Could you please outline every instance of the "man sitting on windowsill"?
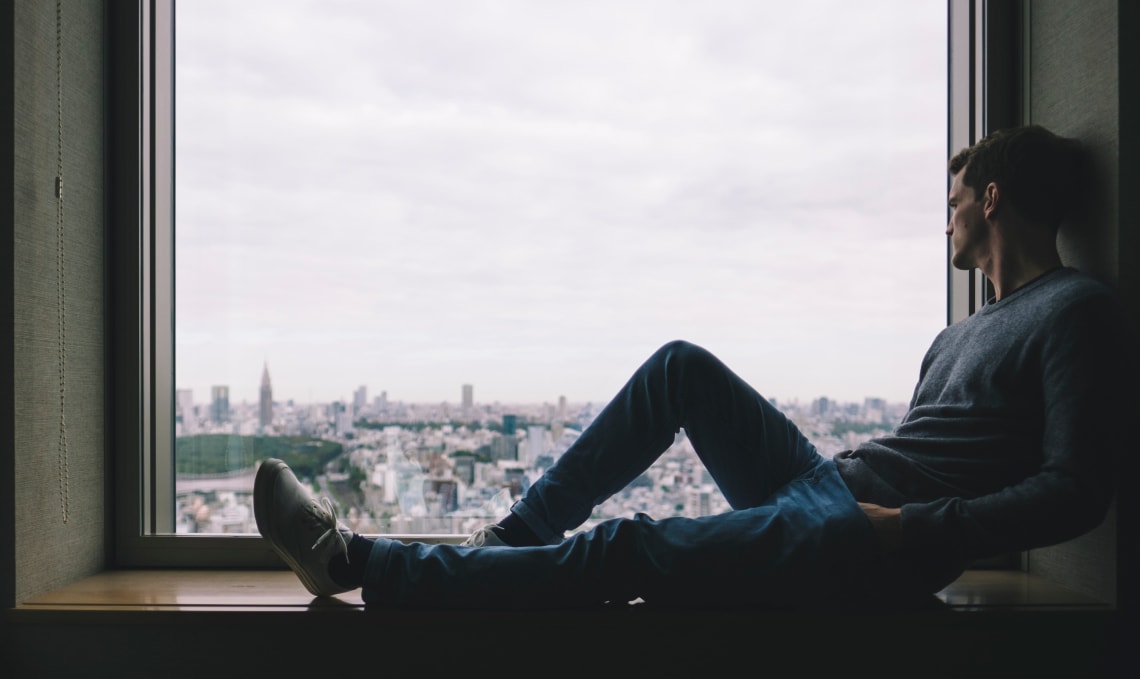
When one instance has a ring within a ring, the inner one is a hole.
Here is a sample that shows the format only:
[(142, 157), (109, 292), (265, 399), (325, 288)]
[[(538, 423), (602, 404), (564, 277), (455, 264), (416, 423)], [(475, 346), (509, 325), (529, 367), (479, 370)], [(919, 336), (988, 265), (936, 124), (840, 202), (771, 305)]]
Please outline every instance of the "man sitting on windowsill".
[[(1114, 462), (1123, 447), (1126, 410), (1122, 395), (1132, 392), (1132, 334), (1110, 288), (1062, 264), (1055, 244), (1059, 226), (1073, 211), (1087, 176), (1080, 144), (1033, 125), (994, 133), (949, 161), (952, 262), (957, 269), (980, 269), (994, 286), (994, 295), (981, 310), (938, 334), (922, 362), (910, 409), (893, 433), (826, 460), (785, 416), (709, 352), (683, 341), (668, 343), (652, 355), (562, 457), (535, 482), (499, 523), (479, 530), (462, 545), (421, 544), (356, 535), (337, 523), (330, 501), (314, 499), (281, 460), (265, 460), (257, 474), (254, 496), (258, 529), (313, 594), (324, 597), (361, 587), (364, 602), (375, 606), (459, 608), (547, 608), (588, 606), (641, 599), (651, 604), (692, 605), (859, 606), (924, 602), (979, 558), (1059, 543), (1091, 530), (1103, 519), (1112, 498)], [(637, 477), (671, 444), (682, 427), (733, 510), (716, 516), (656, 519), (643, 515), (606, 521), (589, 531), (567, 535), (590, 516), (592, 509)]]

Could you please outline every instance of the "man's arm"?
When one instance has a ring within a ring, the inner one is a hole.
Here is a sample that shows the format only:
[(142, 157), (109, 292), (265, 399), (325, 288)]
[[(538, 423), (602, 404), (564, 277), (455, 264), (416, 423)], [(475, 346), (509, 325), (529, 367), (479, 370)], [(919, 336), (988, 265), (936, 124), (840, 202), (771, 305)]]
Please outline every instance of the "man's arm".
[(1111, 501), (1114, 483), (1113, 468), (1126, 440), (1125, 426), (1131, 407), (1126, 400), (1136, 398), (1136, 370), (1134, 336), (1108, 298), (1092, 296), (1066, 308), (1063, 313), (1049, 320), (1045, 346), (1040, 355), (1037, 375), (1026, 375), (1021, 378), (1039, 380), (1043, 411), (1042, 452), (1037, 472), (996, 492), (972, 498), (945, 497), (926, 503), (903, 504), (899, 522), (904, 552), (929, 563), (959, 560), (966, 562), (1000, 553), (1041, 547), (1071, 539), (1095, 527), (1102, 520)]

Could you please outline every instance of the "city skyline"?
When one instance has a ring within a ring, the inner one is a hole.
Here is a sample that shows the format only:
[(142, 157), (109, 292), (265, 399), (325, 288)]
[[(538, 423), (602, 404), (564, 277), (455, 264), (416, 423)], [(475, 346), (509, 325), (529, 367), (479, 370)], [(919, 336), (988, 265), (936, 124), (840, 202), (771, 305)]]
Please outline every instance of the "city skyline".
[[(475, 385), (461, 384), (459, 401), (426, 407), (385, 401), (382, 395), (367, 406), (367, 386), (361, 385), (353, 393), (353, 403), (283, 406), (270, 424), (264, 421), (265, 399), (271, 391), (268, 367), (263, 370), (262, 403), (233, 406), (228, 399), (221, 405), (189, 408), (190, 395), (180, 390), (176, 438), (176, 532), (218, 534), (256, 531), (251, 493), (259, 459), (296, 456), (298, 476), (336, 503), (352, 529), (379, 533), (463, 535), (502, 514), (521, 493), (569, 448), (601, 411), (598, 405), (545, 404), (541, 407), (490, 406), (473, 410)], [(645, 512), (660, 518), (677, 515), (700, 516), (725, 511), (729, 506), (682, 429), (640, 478), (598, 506), (579, 531), (607, 518)], [(876, 435), (887, 434), (906, 408), (871, 397), (858, 404), (839, 403), (822, 396), (808, 405), (785, 404), (784, 411), (822, 455), (829, 458)], [(219, 384), (212, 393), (226, 398), (229, 389)]]
[[(323, 386), (318, 389), (307, 386), (297, 390), (286, 391), (270, 386), (271, 402), (276, 403), (290, 402), (299, 403), (331, 403), (335, 402), (356, 403), (358, 398), (357, 392), (362, 389), (373, 394), (373, 401), (383, 393), (390, 402), (434, 404), (449, 403), (461, 407), (466, 401), (465, 389), (471, 387), (471, 401), (475, 406), (496, 403), (534, 404), (549, 403), (557, 404), (560, 400), (578, 404), (591, 403), (606, 403), (617, 394), (617, 389), (606, 398), (568, 398), (564, 392), (552, 392), (549, 396), (527, 399), (496, 398), (492, 399), (479, 399), (477, 385), (465, 382), (454, 384), (454, 394), (450, 397), (419, 399), (402, 398), (382, 386), (359, 383), (340, 389)], [(186, 391), (195, 394), (207, 394), (220, 387), (224, 387), (231, 402), (259, 404), (268, 385), (265, 381), (269, 368), (268, 362), (263, 362), (263, 368), (259, 378), (249, 384), (204, 384), (187, 386), (176, 385), (175, 391)], [(766, 392), (752, 384), (764, 397), (786, 402), (802, 403), (824, 398), (842, 402), (860, 402), (865, 399), (884, 399), (892, 403), (909, 402), (911, 395), (877, 393), (872, 389), (860, 395), (856, 390), (837, 395), (833, 392), (780, 394), (772, 392)], [(195, 405), (209, 403), (210, 399), (194, 400)], [(322, 393), (322, 397), (314, 397), (313, 393)]]
[[(350, 396), (323, 400), (307, 401), (287, 396), (273, 397), (274, 391), (267, 361), (263, 366), (256, 399), (232, 398), (233, 388), (229, 385), (212, 385), (208, 388), (210, 395), (208, 399), (198, 401), (194, 397), (196, 390), (186, 387), (176, 387), (176, 402), (180, 408), (188, 405), (213, 407), (220, 397), (224, 399), (227, 409), (236, 402), (245, 405), (258, 405), (258, 424), (263, 427), (273, 420), (273, 404), (284, 403), (293, 403), (297, 405), (328, 405), (334, 403), (352, 404), (357, 411), (363, 405), (371, 407), (380, 402), (395, 404), (454, 405), (460, 414), (469, 406), (550, 405), (564, 411), (568, 406), (603, 405), (608, 401), (590, 399), (571, 401), (563, 394), (538, 401), (481, 401), (475, 397), (476, 385), (466, 383), (458, 385), (458, 397), (453, 400), (445, 399), (434, 401), (409, 401), (390, 396), (386, 389), (377, 389), (371, 401), (364, 397), (370, 389), (369, 385), (357, 385), (352, 388)], [(857, 398), (835, 398), (827, 394), (817, 394), (809, 398), (783, 397), (774, 394), (765, 396), (779, 403), (792, 403), (800, 405), (817, 402), (821, 400), (839, 403), (861, 403), (871, 401), (881, 401), (891, 404), (907, 403), (909, 399), (893, 399), (873, 394), (867, 394)]]

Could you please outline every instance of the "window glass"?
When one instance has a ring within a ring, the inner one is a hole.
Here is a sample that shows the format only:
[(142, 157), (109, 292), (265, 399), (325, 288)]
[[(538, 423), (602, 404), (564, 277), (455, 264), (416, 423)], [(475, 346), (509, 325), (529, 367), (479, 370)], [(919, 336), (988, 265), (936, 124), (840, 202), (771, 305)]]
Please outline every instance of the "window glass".
[[(566, 1), (496, 1), (196, 0), (176, 5), (175, 486), (176, 532), (253, 533), (251, 483), (258, 460), (281, 456), (359, 532), (461, 535), (495, 518), (571, 443), (643, 359), (668, 340), (685, 338), (711, 350), (793, 418), (826, 456), (890, 429), (905, 410), (924, 350), (945, 321), (946, 8), (944, 2)], [(645, 511), (655, 516), (708, 514), (727, 508), (682, 433), (657, 465), (590, 520)]]

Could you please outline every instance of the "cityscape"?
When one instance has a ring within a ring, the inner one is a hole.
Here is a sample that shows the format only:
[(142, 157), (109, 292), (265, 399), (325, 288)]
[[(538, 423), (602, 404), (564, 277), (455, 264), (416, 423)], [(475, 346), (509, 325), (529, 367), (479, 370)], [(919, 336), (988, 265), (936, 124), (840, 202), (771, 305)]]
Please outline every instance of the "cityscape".
[[(367, 386), (358, 386), (350, 400), (311, 404), (274, 399), (269, 365), (263, 367), (257, 403), (230, 403), (228, 385), (212, 386), (207, 402), (198, 402), (192, 390), (177, 389), (175, 409), (175, 532), (180, 533), (257, 533), (251, 493), (258, 463), (269, 456), (284, 459), (315, 495), (330, 498), (342, 523), (358, 533), (415, 536), (465, 536), (485, 524), (499, 520), (534, 481), (563, 454), (600, 411), (605, 403), (569, 403), (564, 396), (551, 403), (527, 404), (479, 403), (472, 384), (460, 385), (458, 401), (426, 404), (390, 400), (385, 390), (370, 398)], [(682, 430), (653, 466), (623, 490), (598, 507), (578, 530), (586, 530), (606, 519), (644, 513), (656, 518), (711, 515), (730, 509)], [(772, 399), (826, 458), (891, 431), (905, 413), (906, 405), (868, 396), (860, 403), (840, 403), (822, 396), (805, 403)]]

